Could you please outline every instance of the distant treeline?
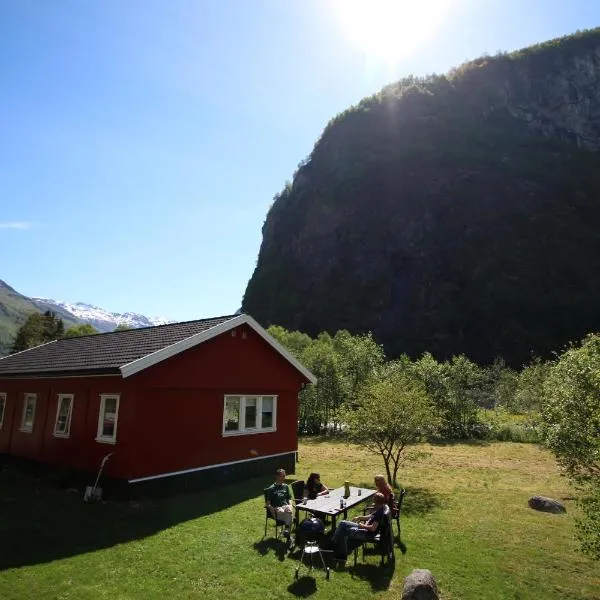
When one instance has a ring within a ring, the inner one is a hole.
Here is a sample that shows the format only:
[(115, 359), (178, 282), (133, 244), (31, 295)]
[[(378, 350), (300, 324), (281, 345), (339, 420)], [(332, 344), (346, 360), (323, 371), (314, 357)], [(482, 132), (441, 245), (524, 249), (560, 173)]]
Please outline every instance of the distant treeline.
[(543, 386), (555, 362), (534, 358), (520, 370), (510, 369), (500, 357), (491, 366), (480, 366), (462, 354), (440, 363), (429, 352), (414, 361), (405, 355), (396, 360), (387, 360), (382, 346), (376, 343), (371, 334), (354, 335), (342, 330), (333, 335), (322, 333), (315, 338), (300, 332), (292, 332), (278, 326), (271, 326), (268, 331), (319, 378), (317, 384), (305, 387), (300, 396), (299, 434), (312, 434), (340, 431), (343, 427), (341, 417), (344, 408), (360, 402), (361, 396), (369, 386), (400, 371), (423, 382), (429, 396), (439, 413), (440, 423), (436, 435), (448, 439), (464, 439), (476, 437), (489, 437), (522, 441), (538, 441), (535, 424), (543, 398)]

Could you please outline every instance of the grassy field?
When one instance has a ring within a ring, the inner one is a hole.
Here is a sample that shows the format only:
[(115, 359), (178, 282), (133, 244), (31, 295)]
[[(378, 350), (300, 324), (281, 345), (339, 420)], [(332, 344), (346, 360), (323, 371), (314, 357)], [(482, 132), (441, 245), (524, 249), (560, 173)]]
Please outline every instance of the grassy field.
[[(242, 598), (257, 599), (305, 597), (340, 599), (372, 597), (399, 598), (405, 574), (418, 567), (430, 568), (439, 581), (443, 600), (562, 599), (600, 599), (600, 567), (577, 552), (573, 536), (574, 507), (568, 482), (560, 476), (550, 454), (531, 444), (495, 443), (424, 446), (428, 456), (402, 471), (402, 485), (408, 489), (402, 521), (404, 554), (397, 550), (396, 567), (379, 568), (377, 557), (367, 557), (367, 563), (334, 572), (327, 582), (321, 572), (294, 581), (295, 557), (286, 555), (280, 542), (262, 538), (264, 524), (261, 489), (270, 481), (261, 478), (217, 490), (167, 500), (83, 506), (78, 496), (45, 487), (42, 483), (6, 470), (0, 476), (0, 599), (65, 599)], [(371, 483), (373, 474), (382, 470), (377, 458), (356, 448), (317, 439), (301, 442), (298, 475), (304, 478), (312, 470), (319, 470), (326, 484), (337, 487), (346, 479), (358, 484)], [(569, 511), (567, 515), (552, 515), (534, 512), (527, 507), (527, 499), (536, 492), (563, 500)]]

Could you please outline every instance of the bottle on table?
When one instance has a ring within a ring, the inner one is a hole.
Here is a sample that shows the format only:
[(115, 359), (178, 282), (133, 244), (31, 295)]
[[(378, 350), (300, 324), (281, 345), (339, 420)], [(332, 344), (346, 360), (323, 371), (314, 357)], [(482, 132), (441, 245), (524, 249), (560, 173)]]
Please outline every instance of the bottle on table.
[(346, 498), (350, 497), (350, 490), (349, 483), (347, 480), (344, 484), (344, 498)]

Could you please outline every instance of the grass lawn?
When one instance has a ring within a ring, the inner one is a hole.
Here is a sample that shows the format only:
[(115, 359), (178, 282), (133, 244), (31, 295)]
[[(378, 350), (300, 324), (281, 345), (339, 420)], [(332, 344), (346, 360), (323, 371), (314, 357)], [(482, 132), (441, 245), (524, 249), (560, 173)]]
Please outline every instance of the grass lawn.
[[(430, 455), (402, 471), (402, 484), (408, 489), (402, 521), (405, 555), (397, 550), (395, 567), (380, 568), (377, 557), (369, 557), (364, 565), (332, 573), (330, 582), (320, 573), (294, 581), (295, 558), (288, 557), (273, 539), (262, 540), (264, 521), (262, 490), (269, 479), (252, 480), (217, 490), (165, 500), (153, 500), (135, 504), (82, 505), (80, 497), (49, 488), (31, 478), (5, 470), (0, 477), (0, 599), (66, 599), (241, 598), (258, 599), (303, 597), (326, 598), (400, 598), (403, 577), (416, 567), (430, 568), (439, 581), (443, 600), (560, 599), (600, 599), (600, 566), (577, 552), (573, 534), (574, 507), (568, 482), (559, 475), (551, 455), (533, 444), (495, 443), (487, 445), (463, 444), (423, 447)], [(338, 487), (346, 478), (355, 484), (371, 483), (373, 474), (382, 470), (378, 458), (353, 447), (317, 439), (301, 441), (298, 475), (304, 479), (311, 470), (319, 470), (326, 484)], [(564, 501), (568, 515), (539, 514), (527, 508), (527, 499), (538, 492)]]

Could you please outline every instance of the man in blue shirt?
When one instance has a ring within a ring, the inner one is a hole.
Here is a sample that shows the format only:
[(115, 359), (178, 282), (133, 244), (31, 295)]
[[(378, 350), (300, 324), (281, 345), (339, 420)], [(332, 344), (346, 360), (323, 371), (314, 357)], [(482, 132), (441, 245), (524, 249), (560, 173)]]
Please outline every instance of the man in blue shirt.
[(385, 515), (389, 513), (389, 508), (382, 493), (378, 492), (373, 496), (375, 509), (370, 515), (358, 516), (351, 521), (344, 520), (339, 523), (332, 537), (332, 541), (335, 557), (340, 560), (346, 560), (348, 552), (348, 539), (364, 540), (371, 539), (377, 532), (382, 522)]

